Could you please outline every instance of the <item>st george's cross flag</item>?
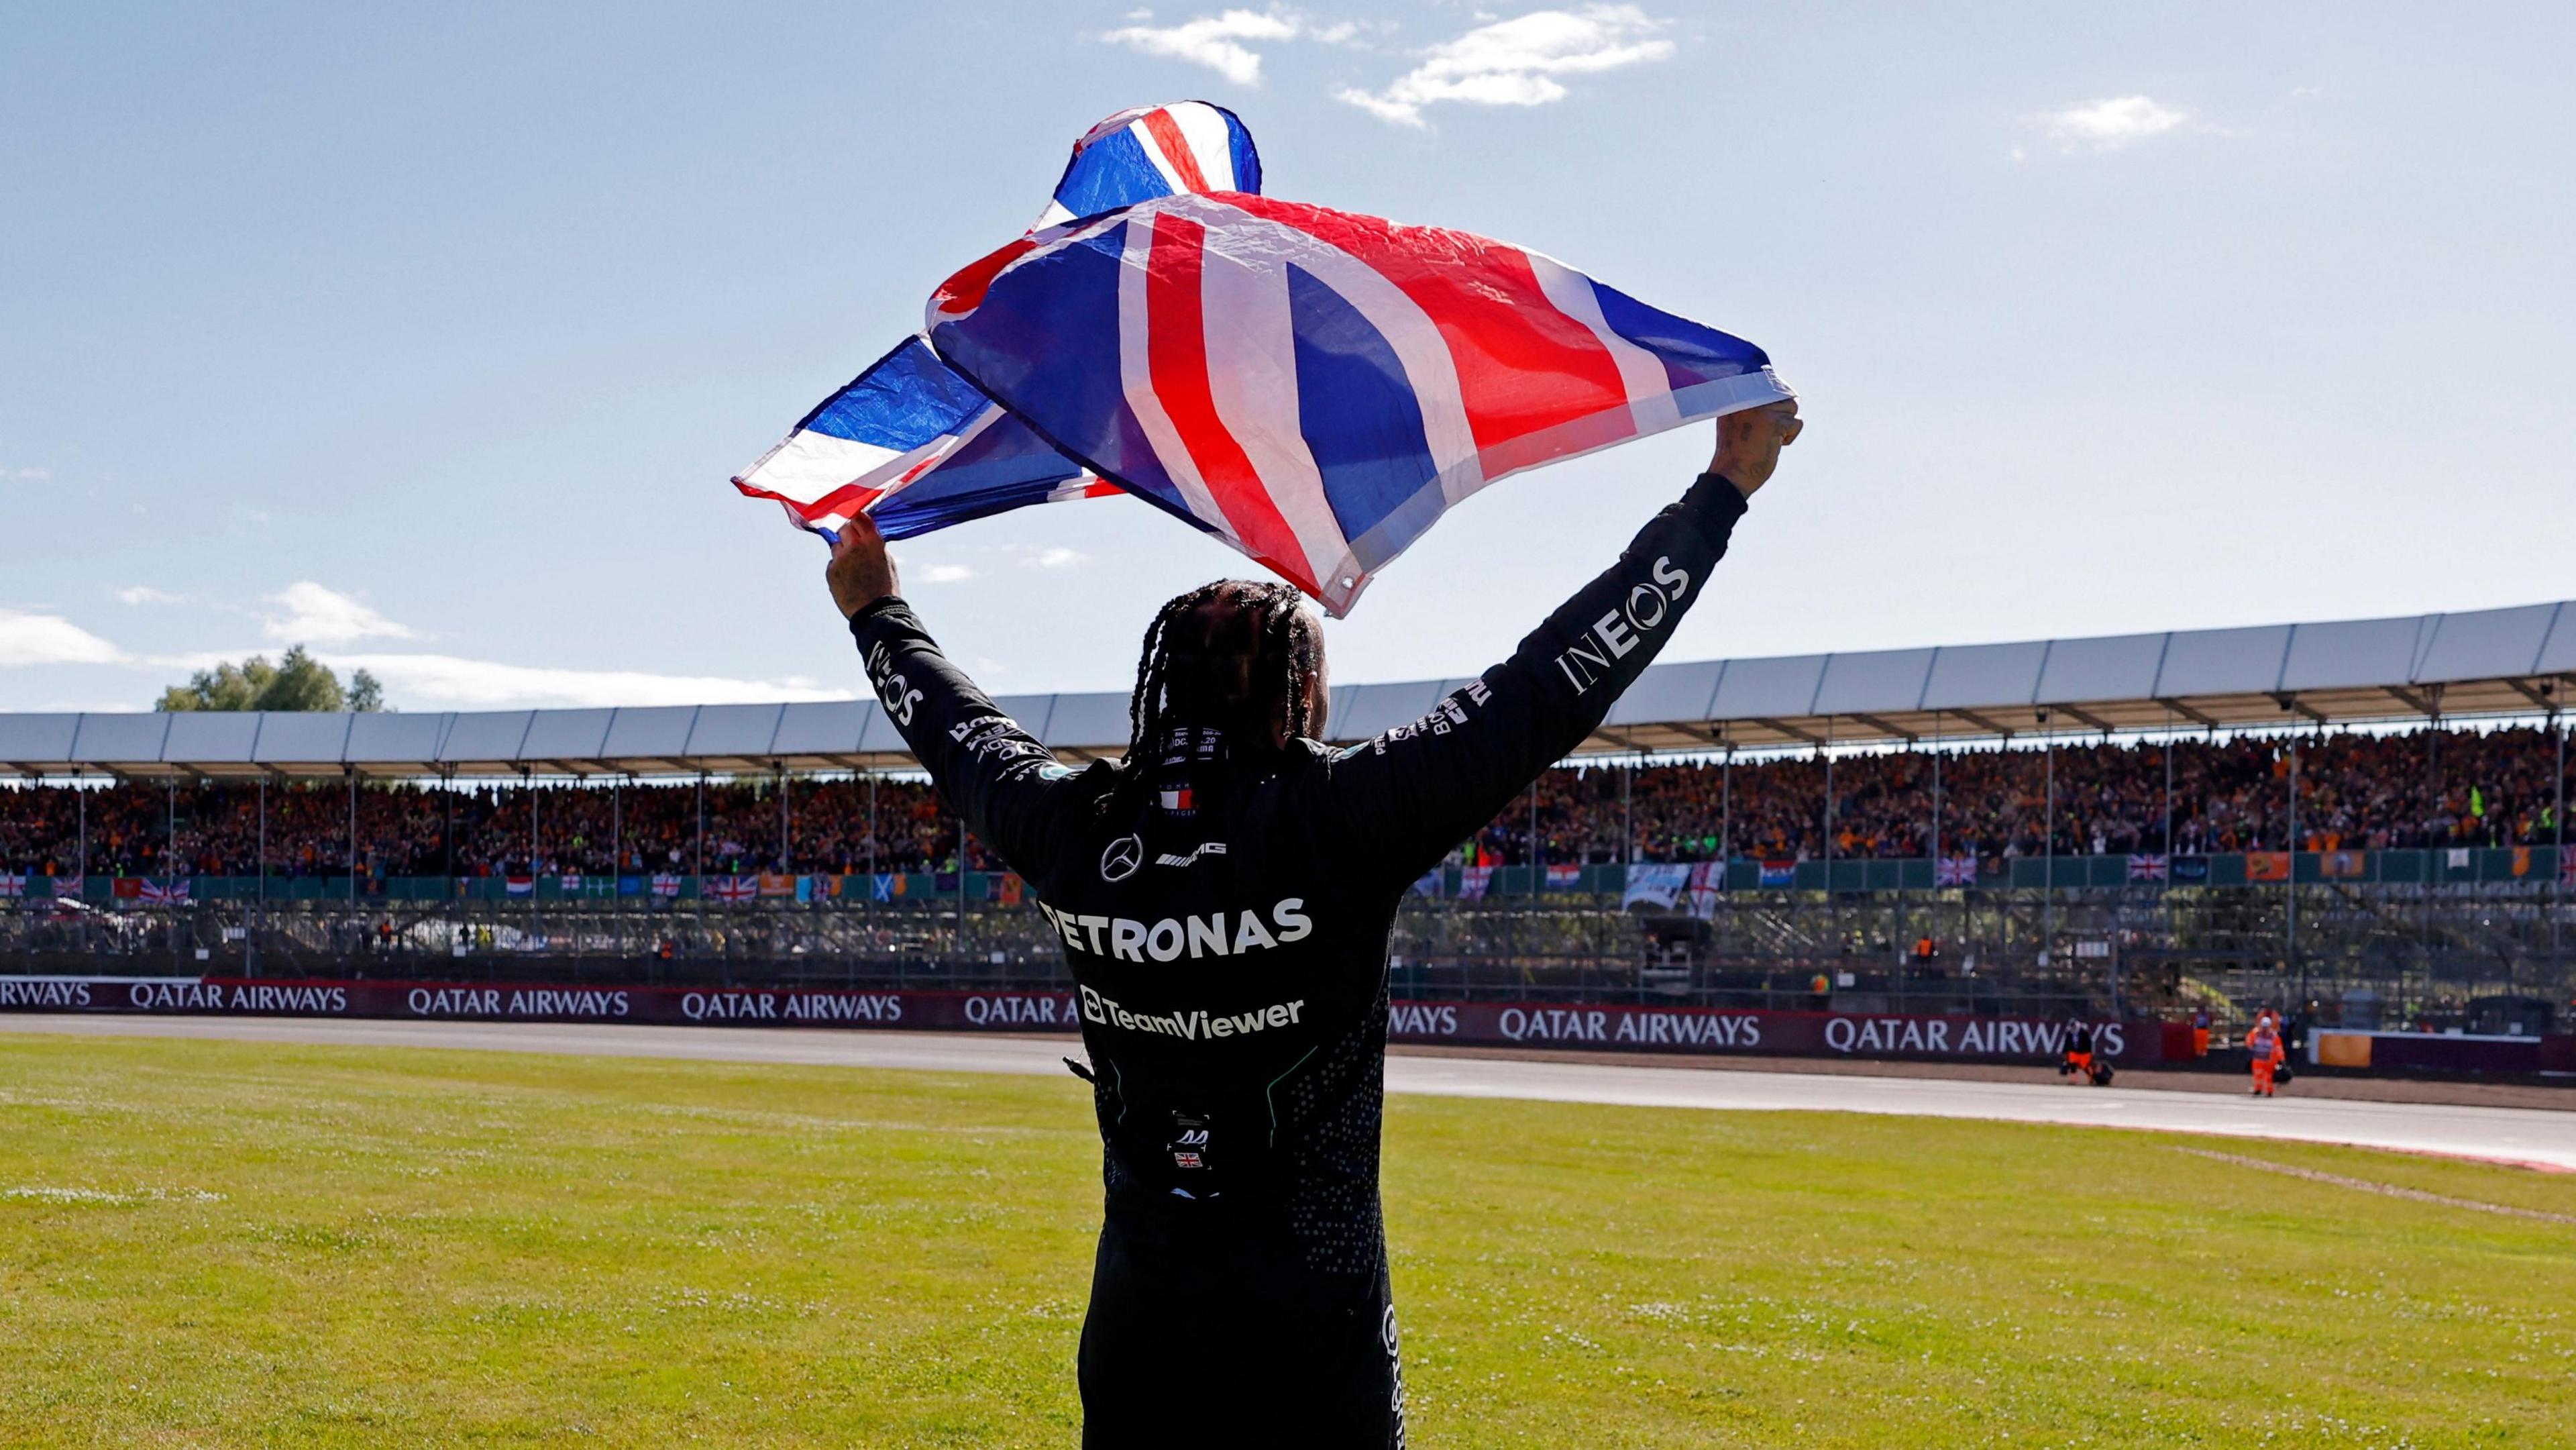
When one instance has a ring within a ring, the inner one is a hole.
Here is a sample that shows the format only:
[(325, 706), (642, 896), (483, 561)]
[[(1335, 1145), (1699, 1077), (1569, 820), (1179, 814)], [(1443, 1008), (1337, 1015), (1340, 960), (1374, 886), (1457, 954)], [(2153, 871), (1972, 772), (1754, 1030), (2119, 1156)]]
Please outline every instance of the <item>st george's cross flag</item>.
[[(1121, 491), (1086, 472), (948, 368), (919, 336), (905, 339), (813, 409), (780, 444), (732, 481), (743, 494), (778, 501), (797, 526), (830, 534), (861, 511), (870, 515), (887, 538), (900, 539), (1035, 503), (1108, 495)], [(1200, 101), (1128, 109), (1105, 119), (1078, 138), (1051, 199), (1033, 226), (1040, 228), (1184, 191), (1259, 192), (1261, 163), (1248, 131), (1232, 112)]]
[(929, 302), (926, 334), (941, 360), (1092, 471), (1233, 545), (1343, 616), (1371, 579), (1453, 505), (1504, 476), (1690, 423), (1794, 397), (1752, 343), (1653, 308), (1541, 254), (1478, 236), (1244, 194), (1178, 194), (1025, 236), (955, 274)]

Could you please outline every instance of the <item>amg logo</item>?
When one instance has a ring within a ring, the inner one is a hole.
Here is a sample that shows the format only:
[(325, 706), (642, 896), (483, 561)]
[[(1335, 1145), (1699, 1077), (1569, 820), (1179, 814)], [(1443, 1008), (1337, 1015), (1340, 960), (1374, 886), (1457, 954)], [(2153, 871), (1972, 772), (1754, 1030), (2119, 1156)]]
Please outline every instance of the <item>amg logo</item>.
[(1189, 867), (1203, 856), (1227, 854), (1227, 845), (1222, 842), (1204, 842), (1187, 854), (1162, 853), (1156, 857), (1156, 865), (1171, 867)]
[(1673, 605), (1682, 599), (1691, 584), (1689, 573), (1673, 566), (1668, 556), (1659, 556), (1652, 567), (1652, 583), (1635, 582), (1619, 607), (1602, 614), (1579, 643), (1568, 647), (1556, 657), (1557, 666), (1580, 695), (1613, 670), (1616, 662), (1632, 652), (1671, 615)]

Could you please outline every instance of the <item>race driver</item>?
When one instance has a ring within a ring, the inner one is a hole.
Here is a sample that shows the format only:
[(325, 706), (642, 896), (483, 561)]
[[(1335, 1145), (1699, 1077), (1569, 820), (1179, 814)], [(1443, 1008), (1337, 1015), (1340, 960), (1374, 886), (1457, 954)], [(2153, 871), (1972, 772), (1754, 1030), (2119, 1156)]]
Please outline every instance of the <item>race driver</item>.
[(864, 517), (842, 531), (826, 574), (883, 707), (968, 829), (1027, 882), (1064, 949), (1077, 994), (1104, 1155), (1105, 1212), (1078, 1359), (1086, 1446), (1402, 1446), (1403, 1393), (1378, 1187), (1389, 931), (1406, 888), (1593, 732), (1703, 591), (1739, 517), (1802, 426), (1792, 401), (1721, 418), (1711, 467), (1639, 532), (1619, 560), (1524, 638), (1513, 657), (1448, 695), (1418, 720), (1351, 747), (1324, 746), (1327, 695), (1320, 624), (1287, 585), (1221, 580), (1167, 603), (1146, 633), (1125, 759), (1068, 769), (946, 659), (904, 599), (882, 538)]

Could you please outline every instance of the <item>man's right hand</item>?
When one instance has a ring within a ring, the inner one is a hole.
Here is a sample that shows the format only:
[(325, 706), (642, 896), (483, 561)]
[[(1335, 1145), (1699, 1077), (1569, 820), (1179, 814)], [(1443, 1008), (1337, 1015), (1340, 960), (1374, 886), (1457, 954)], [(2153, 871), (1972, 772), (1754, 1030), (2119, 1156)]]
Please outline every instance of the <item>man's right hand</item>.
[(877, 600), (899, 593), (899, 580), (883, 536), (871, 519), (863, 514), (849, 520), (838, 531), (826, 573), (827, 583), (835, 603), (846, 619)]
[(1723, 416), (1717, 422), (1717, 448), (1708, 470), (1726, 479), (1748, 498), (1768, 481), (1777, 467), (1780, 451), (1796, 439), (1803, 430), (1803, 421), (1797, 417), (1797, 402), (1792, 399)]

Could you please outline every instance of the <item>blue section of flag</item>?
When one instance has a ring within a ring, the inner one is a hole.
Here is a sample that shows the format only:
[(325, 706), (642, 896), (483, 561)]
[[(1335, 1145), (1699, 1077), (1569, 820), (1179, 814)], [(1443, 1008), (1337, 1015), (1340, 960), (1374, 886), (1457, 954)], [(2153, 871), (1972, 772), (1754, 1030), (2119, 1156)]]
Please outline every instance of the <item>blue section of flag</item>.
[(1424, 436), (1422, 415), (1399, 361), (1384, 337), (1339, 295), (1302, 268), (1290, 264), (1287, 273), (1302, 434), (1321, 475), (1327, 500), (1346, 538), (1357, 542), (1438, 477)]
[(941, 362), (921, 338), (910, 337), (824, 401), (797, 426), (803, 430), (905, 452), (955, 432), (991, 405), (990, 400)]

